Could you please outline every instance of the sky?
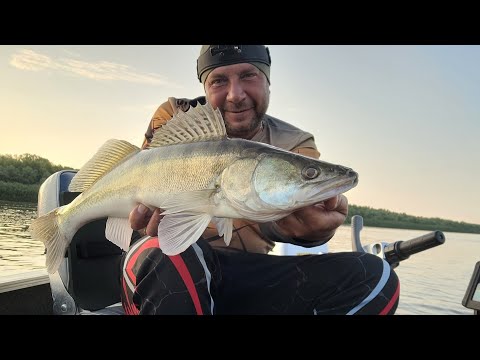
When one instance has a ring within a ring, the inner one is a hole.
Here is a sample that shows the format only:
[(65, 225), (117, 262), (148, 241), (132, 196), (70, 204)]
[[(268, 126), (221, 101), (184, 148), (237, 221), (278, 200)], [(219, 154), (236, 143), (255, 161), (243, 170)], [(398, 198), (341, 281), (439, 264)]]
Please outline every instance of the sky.
[[(351, 167), (359, 173), (359, 185), (345, 194), (351, 204), (426, 217), (434, 217), (480, 224), (480, 85), (480, 45), (268, 45), (272, 58), (269, 114), (286, 121), (313, 134), (322, 160)], [(26, 153), (35, 154), (48, 159), (54, 164), (80, 168), (106, 140), (113, 138), (122, 139), (140, 146), (149, 122), (156, 108), (170, 97), (192, 98), (205, 94), (196, 76), (196, 61), (201, 45), (2, 45), (0, 51), (0, 154), (20, 155)]]

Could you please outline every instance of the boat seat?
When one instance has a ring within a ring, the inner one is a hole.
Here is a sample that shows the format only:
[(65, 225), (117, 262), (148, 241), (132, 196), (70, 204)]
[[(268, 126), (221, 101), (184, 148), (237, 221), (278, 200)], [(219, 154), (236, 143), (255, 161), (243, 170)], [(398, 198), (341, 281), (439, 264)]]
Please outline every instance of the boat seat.
[[(105, 238), (106, 218), (89, 222), (78, 230), (67, 250), (64, 258), (57, 272), (49, 274), (53, 300), (53, 314), (83, 315), (124, 314), (120, 297), (121, 290), (120, 279), (121, 274), (120, 263), (123, 250)], [(68, 191), (68, 186), (76, 173), (76, 170), (63, 170), (53, 174), (43, 182), (39, 190), (38, 199), (38, 216), (43, 215), (55, 208), (69, 203), (81, 193)], [(132, 238), (137, 239), (140, 235), (134, 231)]]

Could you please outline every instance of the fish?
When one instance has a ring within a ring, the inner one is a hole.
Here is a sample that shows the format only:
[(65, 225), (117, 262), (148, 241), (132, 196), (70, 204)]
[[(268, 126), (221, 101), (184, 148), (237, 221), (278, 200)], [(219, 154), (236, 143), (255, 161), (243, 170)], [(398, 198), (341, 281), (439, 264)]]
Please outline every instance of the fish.
[(233, 219), (247, 219), (258, 223), (278, 220), (303, 207), (317, 203), (352, 189), (358, 182), (358, 173), (348, 167), (312, 158), (267, 144), (239, 138), (229, 138), (221, 112), (207, 103), (176, 113), (173, 118), (155, 132), (151, 142), (147, 148), (142, 149), (124, 140), (108, 139), (74, 176), (69, 186), (69, 191), (81, 193), (73, 201), (33, 220), (29, 229), (33, 239), (43, 242), (46, 249), (46, 267), (49, 274), (57, 271), (68, 247), (76, 232), (84, 225), (95, 220), (107, 218), (105, 234), (107, 239), (124, 250), (128, 250), (133, 230), (128, 219), (130, 211), (140, 203), (152, 209), (161, 207), (163, 217), (158, 226), (159, 247), (167, 255), (178, 255), (199, 239), (209, 224), (213, 223), (228, 246), (232, 237)]

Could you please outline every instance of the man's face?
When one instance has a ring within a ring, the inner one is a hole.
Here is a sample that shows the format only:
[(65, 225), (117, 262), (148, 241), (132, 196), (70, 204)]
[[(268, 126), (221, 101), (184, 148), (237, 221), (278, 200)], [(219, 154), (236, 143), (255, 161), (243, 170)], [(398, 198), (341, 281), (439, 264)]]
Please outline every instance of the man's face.
[(261, 120), (265, 114), (268, 108), (270, 91), (268, 82), (265, 75), (254, 65), (247, 63), (241, 63), (215, 68), (208, 76), (204, 85), (207, 100), (214, 108), (218, 108), (221, 112), (225, 121), (227, 132), (231, 137), (250, 139), (258, 132)]

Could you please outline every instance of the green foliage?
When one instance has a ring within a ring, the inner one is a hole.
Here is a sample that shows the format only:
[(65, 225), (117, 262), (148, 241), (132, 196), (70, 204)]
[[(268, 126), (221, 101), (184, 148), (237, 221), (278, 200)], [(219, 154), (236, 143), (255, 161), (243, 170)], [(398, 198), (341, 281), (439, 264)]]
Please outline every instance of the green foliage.
[(53, 164), (48, 160), (37, 155), (27, 154), (23, 154), (21, 155), (0, 155), (0, 181), (24, 184), (36, 184), (40, 185), (50, 175), (58, 171), (66, 169), (74, 169), (72, 168)]
[(48, 160), (37, 155), (26, 154), (20, 155), (0, 155), (0, 200), (24, 202), (37, 202), (38, 190), (41, 184), (52, 174), (60, 170), (73, 169), (72, 167), (67, 167), (60, 165), (54, 165)]
[(347, 225), (351, 223), (351, 217), (354, 215), (359, 215), (363, 217), (365, 227), (366, 226), (404, 229), (423, 230), (438, 230), (446, 232), (450, 232), (473, 233), (480, 234), (480, 225), (437, 218), (428, 218), (409, 215), (402, 213), (397, 213), (383, 209), (374, 209), (370, 207), (359, 206), (353, 205), (349, 205), (349, 214), (346, 220)]
[(30, 184), (12, 183), (0, 181), (0, 200), (4, 201), (25, 202), (33, 203), (37, 203), (38, 199), (38, 192), (40, 185), (36, 184)]

